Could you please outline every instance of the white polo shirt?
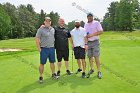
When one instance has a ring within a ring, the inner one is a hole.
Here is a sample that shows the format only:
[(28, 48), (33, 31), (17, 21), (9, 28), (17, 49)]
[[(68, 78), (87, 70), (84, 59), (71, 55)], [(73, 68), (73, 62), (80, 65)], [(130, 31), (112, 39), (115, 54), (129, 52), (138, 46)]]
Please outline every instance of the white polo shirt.
[(83, 48), (85, 48), (85, 39), (84, 39), (87, 35), (86, 30), (82, 27), (77, 28), (79, 29), (75, 28), (70, 32), (70, 33), (73, 39), (74, 47), (78, 47), (79, 46)]

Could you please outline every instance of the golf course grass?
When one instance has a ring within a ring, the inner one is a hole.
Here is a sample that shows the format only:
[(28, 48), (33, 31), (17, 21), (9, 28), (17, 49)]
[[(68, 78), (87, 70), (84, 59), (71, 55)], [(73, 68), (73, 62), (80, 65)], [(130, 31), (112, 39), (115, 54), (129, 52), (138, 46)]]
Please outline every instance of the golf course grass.
[[(80, 72), (77, 76), (76, 74), (72, 74), (71, 76), (67, 76), (66, 73), (65, 69), (64, 62), (61, 70), (61, 77), (57, 80), (53, 80), (51, 77), (51, 71), (49, 67), (49, 61), (45, 66), (44, 79), (44, 83), (40, 84), (38, 81), (39, 71), (38, 73), (39, 59), (39, 53), (37, 50), (34, 38), (17, 39), (5, 40), (0, 41), (0, 48), (6, 48), (23, 49), (22, 51), (14, 52), (0, 52), (0, 93), (140, 93), (140, 31), (128, 32), (113, 32), (109, 31), (111, 32), (104, 32), (100, 39), (101, 47), (101, 63), (102, 79), (98, 79), (97, 76), (97, 71), (95, 63), (94, 62), (95, 71), (93, 75), (92, 74), (90, 78), (86, 78), (82, 79), (81, 77), (81, 73)], [(70, 47), (70, 58), (69, 56), (70, 71), (72, 68), (72, 51)], [(74, 67), (74, 71), (72, 72), (76, 72), (77, 68), (77, 64), (75, 58), (73, 61)], [(87, 63), (87, 67), (86, 72), (88, 72), (88, 59), (86, 59)], [(57, 68), (56, 66), (56, 70), (57, 72)]]

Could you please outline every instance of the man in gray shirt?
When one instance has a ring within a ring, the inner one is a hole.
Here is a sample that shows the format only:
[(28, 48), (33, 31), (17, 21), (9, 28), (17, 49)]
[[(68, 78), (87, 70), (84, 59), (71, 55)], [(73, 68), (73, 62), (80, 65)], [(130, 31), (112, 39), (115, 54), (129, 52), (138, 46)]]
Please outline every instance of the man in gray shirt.
[(44, 22), (45, 26), (44, 28), (39, 28), (36, 34), (36, 43), (38, 50), (40, 53), (40, 63), (39, 70), (40, 74), (39, 81), (42, 82), (43, 82), (43, 75), (42, 75), (44, 71), (44, 63), (45, 65), (48, 57), (50, 62), (50, 67), (52, 71), (52, 76), (55, 80), (57, 77), (55, 73), (55, 67), (54, 62), (55, 64), (55, 56), (54, 41), (55, 41), (54, 34), (55, 32), (54, 28), (51, 27), (51, 19), (48, 17), (46, 17)]

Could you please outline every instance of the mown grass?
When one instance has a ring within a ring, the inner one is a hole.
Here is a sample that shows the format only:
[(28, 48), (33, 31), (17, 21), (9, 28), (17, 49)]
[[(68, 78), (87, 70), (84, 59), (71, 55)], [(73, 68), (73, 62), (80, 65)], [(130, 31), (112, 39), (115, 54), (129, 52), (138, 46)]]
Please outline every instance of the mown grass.
[[(83, 79), (81, 78), (81, 74), (76, 75), (74, 74), (70, 76), (65, 75), (65, 70), (64, 61), (61, 72), (62, 71), (60, 79), (56, 80), (52, 80), (51, 77), (51, 72), (49, 67), (49, 63), (47, 63), (45, 67), (44, 78), (45, 80), (43, 84), (39, 84), (38, 81), (38, 76), (39, 54), (36, 48), (35, 42), (34, 38), (17, 39), (13, 40), (6, 40), (0, 41), (0, 48), (17, 48), (24, 49), (24, 51), (18, 52), (10, 52), (0, 53), (0, 93), (139, 93), (140, 89), (139, 90), (140, 84), (140, 73), (139, 75), (140, 67), (140, 35), (140, 31), (136, 31), (131, 33), (129, 32), (122, 33), (120, 32), (113, 32), (109, 31), (111, 32), (106, 32), (102, 35), (101, 36), (101, 68), (103, 76), (103, 77), (100, 81), (97, 77), (97, 72), (96, 67), (94, 64), (95, 69), (95, 73), (88, 79), (87, 78)], [(70, 69), (72, 69), (72, 52), (70, 49)], [(74, 60), (74, 73), (77, 69), (77, 67), (76, 60)], [(88, 59), (86, 59), (87, 63), (88, 66)], [(87, 73), (88, 71), (88, 67), (86, 71)], [(57, 66), (56, 69), (57, 71)]]

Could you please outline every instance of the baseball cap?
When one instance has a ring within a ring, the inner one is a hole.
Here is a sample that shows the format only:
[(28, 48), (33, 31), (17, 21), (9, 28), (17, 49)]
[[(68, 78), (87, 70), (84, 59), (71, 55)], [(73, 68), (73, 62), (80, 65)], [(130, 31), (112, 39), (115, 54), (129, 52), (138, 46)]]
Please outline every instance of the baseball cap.
[(77, 22), (78, 23), (82, 22), (81, 21), (77, 19), (76, 21), (75, 19), (75, 24)]
[(50, 20), (51, 22), (51, 18), (49, 17), (45, 17), (45, 20)]
[(91, 13), (87, 13), (87, 18), (89, 16), (93, 16), (93, 13), (89, 12)]

